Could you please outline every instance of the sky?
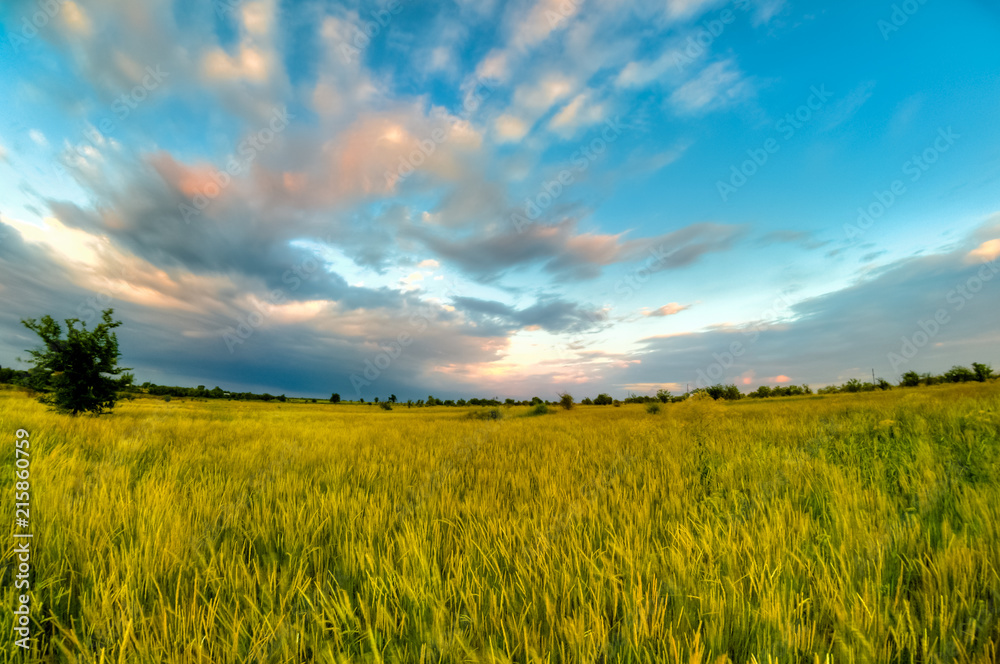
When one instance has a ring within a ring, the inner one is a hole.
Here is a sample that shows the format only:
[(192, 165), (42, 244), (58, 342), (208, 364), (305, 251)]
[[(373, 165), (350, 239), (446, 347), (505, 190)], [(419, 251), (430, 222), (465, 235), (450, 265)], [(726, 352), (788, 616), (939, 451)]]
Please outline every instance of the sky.
[(941, 373), (956, 364), (1000, 363), (1000, 6), (990, 0), (795, 2), (791, 0), (587, 0), (334, 2), (279, 0), (5, 0), (0, 12), (0, 365), (18, 367), (38, 341), (19, 321), (44, 315), (96, 324), (102, 309), (114, 308), (123, 362), (143, 382), (308, 396), (424, 398), (628, 395), (733, 382), (748, 392), (760, 385), (829, 385), (876, 375), (895, 382), (904, 371)]

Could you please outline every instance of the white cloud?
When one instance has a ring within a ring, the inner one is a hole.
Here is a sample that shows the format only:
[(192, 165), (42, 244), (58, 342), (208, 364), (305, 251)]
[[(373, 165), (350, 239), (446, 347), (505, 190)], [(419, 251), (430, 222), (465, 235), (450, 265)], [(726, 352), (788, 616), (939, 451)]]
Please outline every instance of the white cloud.
[(675, 19), (691, 17), (702, 12), (712, 5), (718, 4), (718, 0), (667, 0), (666, 9), (668, 16)]
[(47, 139), (45, 135), (40, 131), (36, 129), (31, 129), (29, 132), (29, 136), (31, 140), (41, 147), (47, 147), (49, 144)]
[(527, 134), (529, 127), (524, 121), (517, 117), (508, 114), (504, 114), (495, 120), (495, 128), (498, 139), (503, 142), (517, 141), (523, 138)]
[(604, 120), (607, 114), (605, 104), (593, 101), (593, 95), (592, 90), (578, 95), (561, 109), (552, 119), (549, 125), (552, 130), (570, 133), (580, 128), (596, 124)]
[(710, 111), (727, 105), (747, 95), (750, 87), (747, 80), (736, 66), (732, 59), (711, 64), (703, 69), (698, 76), (676, 89), (669, 99), (672, 104), (680, 113), (691, 114)]

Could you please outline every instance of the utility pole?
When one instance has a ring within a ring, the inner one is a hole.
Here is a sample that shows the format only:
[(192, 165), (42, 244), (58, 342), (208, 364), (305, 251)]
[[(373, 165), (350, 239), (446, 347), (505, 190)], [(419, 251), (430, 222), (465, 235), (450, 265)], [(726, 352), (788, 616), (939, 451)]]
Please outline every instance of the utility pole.
[(875, 372), (873, 368), (872, 370), (873, 381), (872, 384), (874, 387), (876, 384)]

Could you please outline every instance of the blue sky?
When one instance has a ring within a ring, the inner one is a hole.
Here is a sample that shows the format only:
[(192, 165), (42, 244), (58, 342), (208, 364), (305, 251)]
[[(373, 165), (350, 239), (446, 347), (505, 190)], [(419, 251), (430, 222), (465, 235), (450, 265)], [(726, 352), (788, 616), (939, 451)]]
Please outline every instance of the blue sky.
[[(979, 360), (996, 365), (1000, 191), (1000, 9), (986, 0), (813, 3), (767, 0), (443, 2), (112, 1), (72, 2), (6, 2), (0, 12), (0, 285), (0, 364), (11, 366), (34, 342), (18, 320), (48, 314), (94, 320), (97, 307), (115, 307), (125, 359), (143, 382), (216, 385), (299, 395), (515, 396), (676, 391), (704, 382), (829, 384), (876, 373), (894, 381), (905, 370), (937, 371)], [(950, 320), (926, 340), (918, 335), (942, 308)], [(914, 334), (919, 344), (910, 358), (899, 353)]]

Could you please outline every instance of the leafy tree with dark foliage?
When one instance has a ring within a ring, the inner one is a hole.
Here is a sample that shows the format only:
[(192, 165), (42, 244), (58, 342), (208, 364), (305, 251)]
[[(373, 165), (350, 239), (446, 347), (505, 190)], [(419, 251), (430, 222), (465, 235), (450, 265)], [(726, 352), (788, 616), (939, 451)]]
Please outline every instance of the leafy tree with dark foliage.
[(973, 362), (972, 367), (977, 381), (982, 382), (989, 380), (992, 376), (992, 367), (987, 364)]
[(28, 386), (43, 393), (39, 400), (61, 412), (75, 415), (86, 412), (100, 414), (111, 411), (119, 398), (119, 391), (131, 385), (133, 377), (126, 368), (117, 366), (120, 355), (117, 338), (113, 331), (121, 322), (112, 320), (113, 308), (103, 311), (102, 321), (90, 332), (78, 318), (66, 319), (66, 337), (62, 338), (62, 327), (50, 316), (46, 315), (39, 320), (31, 319), (21, 321), (24, 326), (40, 336), (44, 344), (43, 348), (28, 351), (31, 355), (34, 366), (29, 372)]

